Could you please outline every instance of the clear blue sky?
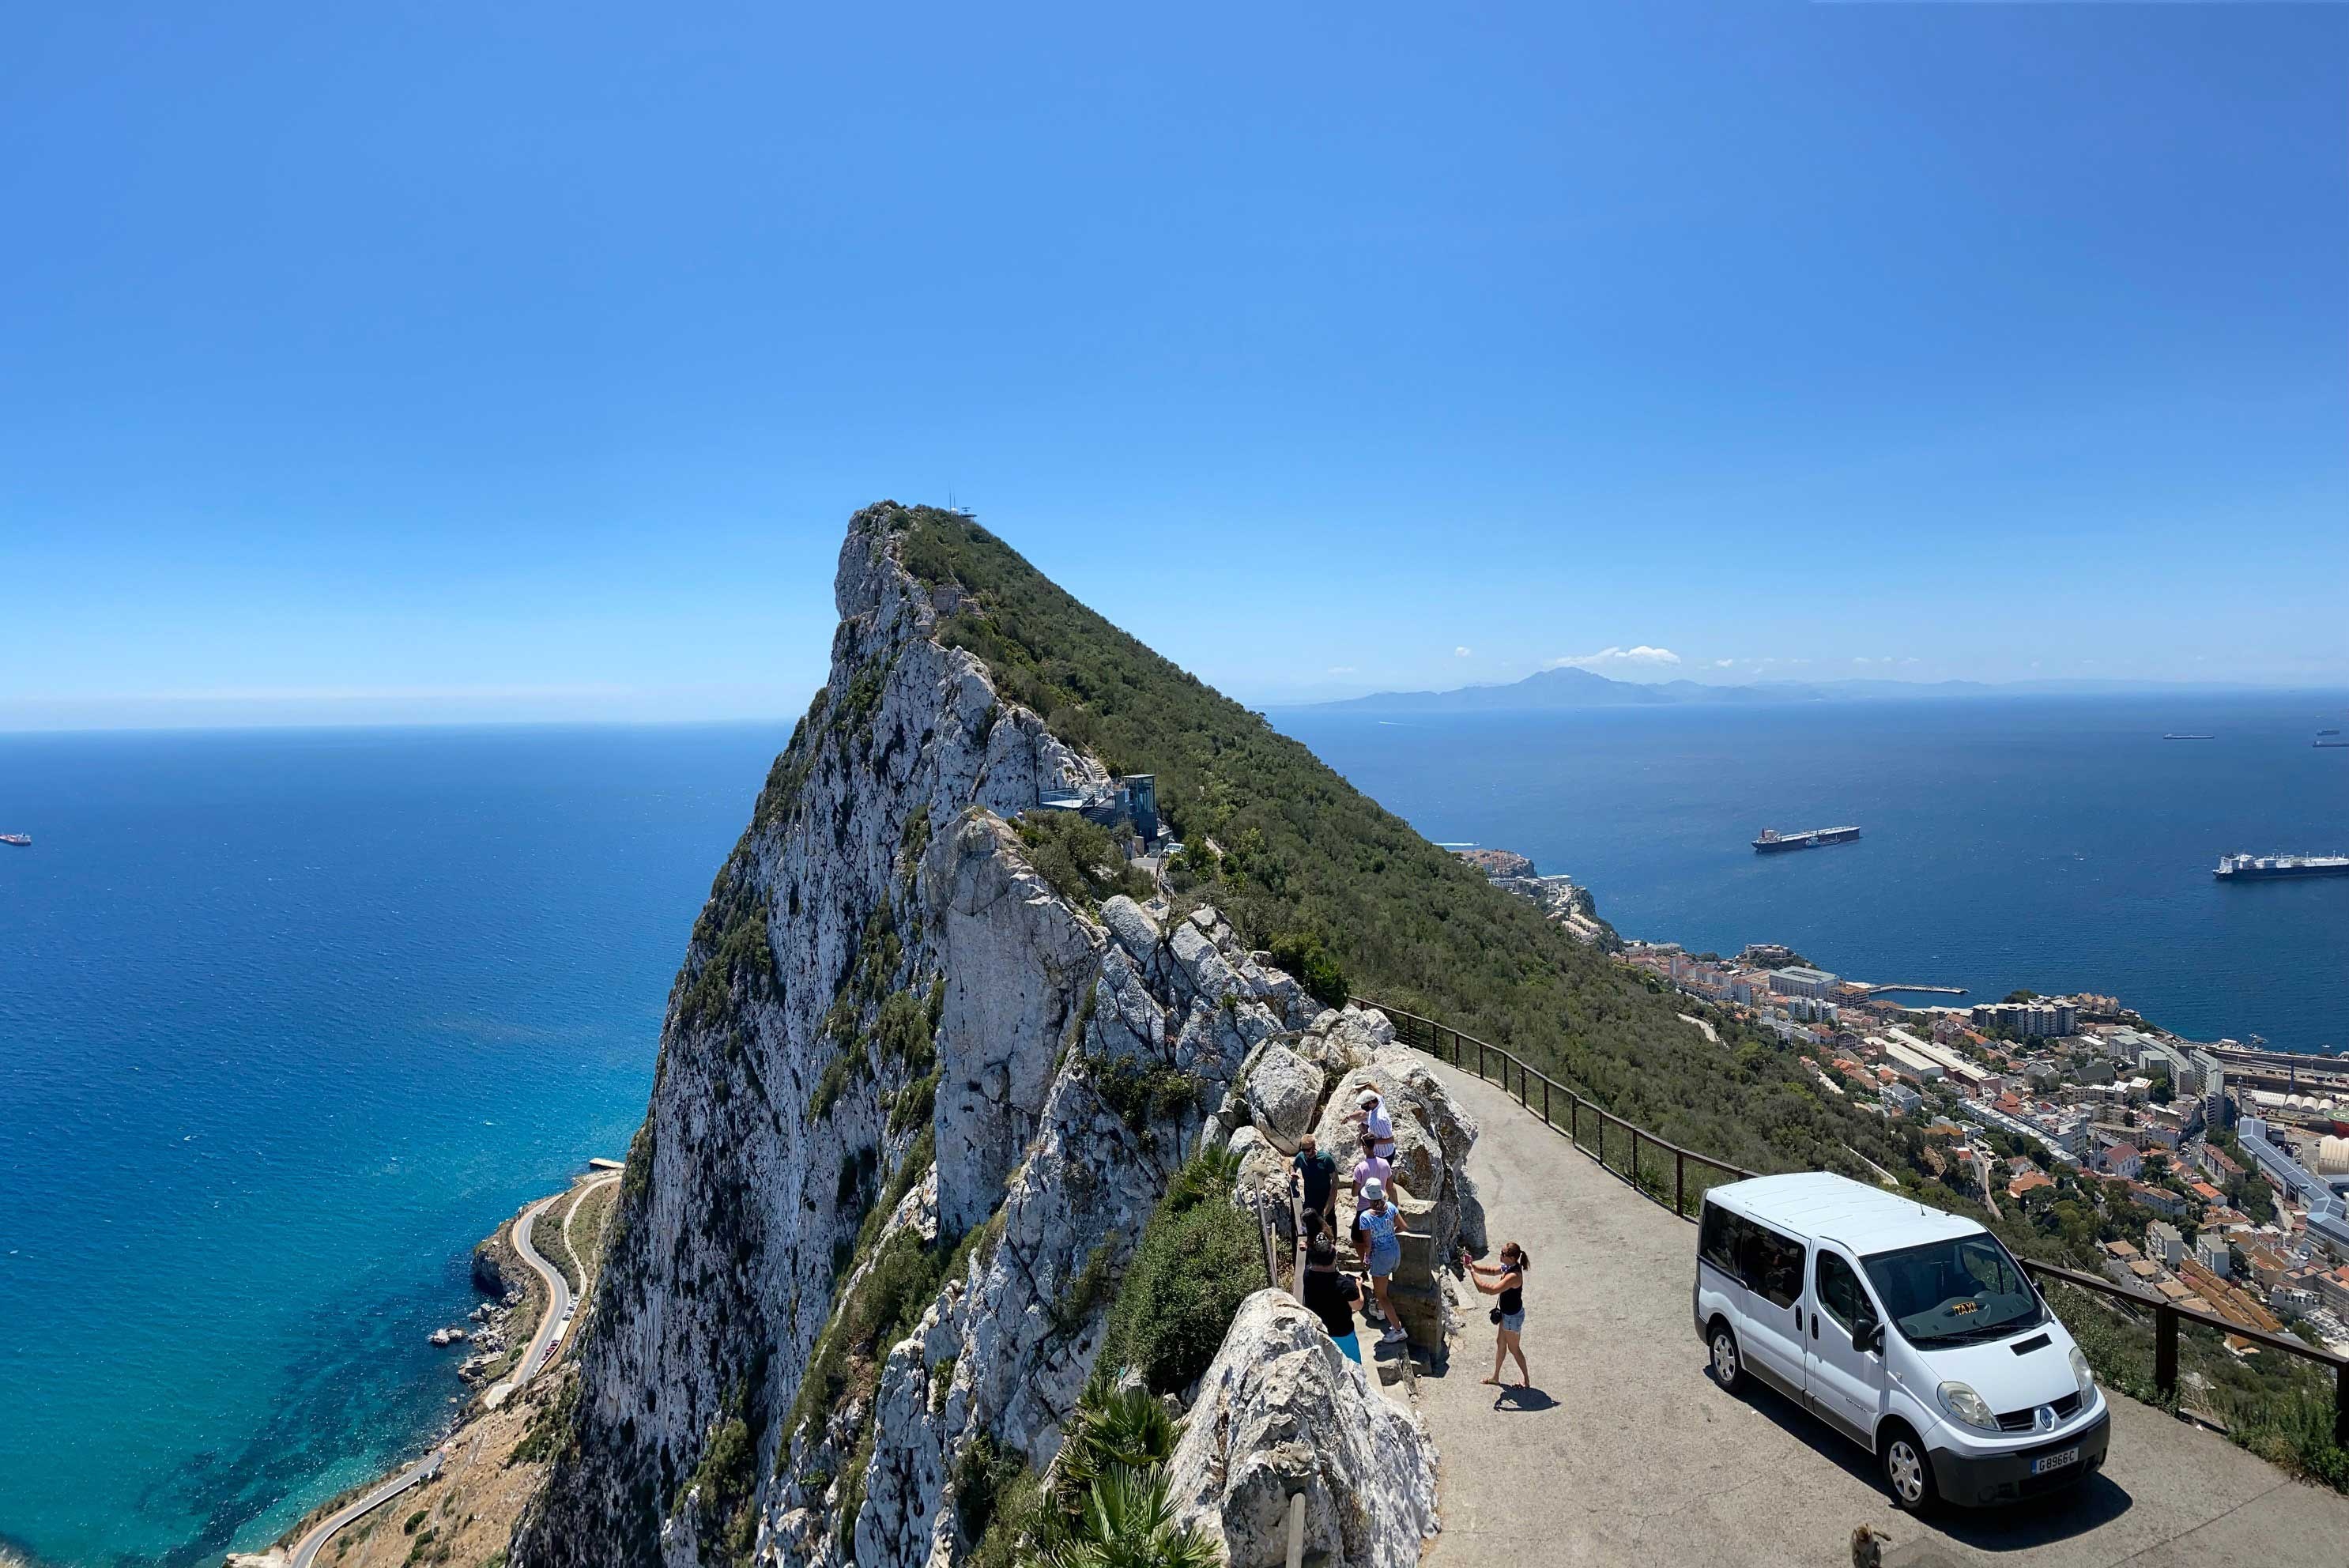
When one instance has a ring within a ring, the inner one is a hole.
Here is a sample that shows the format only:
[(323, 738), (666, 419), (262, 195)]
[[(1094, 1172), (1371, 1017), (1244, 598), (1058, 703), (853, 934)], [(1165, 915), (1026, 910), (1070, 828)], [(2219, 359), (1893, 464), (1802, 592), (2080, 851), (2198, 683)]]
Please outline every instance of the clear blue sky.
[(1502, 678), (1613, 648), (1609, 674), (2349, 678), (2349, 6), (1613, 4), (1564, 7), (862, 7), (743, 5), (125, 6), (92, 2), (18, 10), (0, 106), (0, 726), (332, 718), (792, 714), (823, 676), (833, 559), (846, 513), (871, 499), (962, 500), (1062, 583), (1204, 676), (1252, 701)]

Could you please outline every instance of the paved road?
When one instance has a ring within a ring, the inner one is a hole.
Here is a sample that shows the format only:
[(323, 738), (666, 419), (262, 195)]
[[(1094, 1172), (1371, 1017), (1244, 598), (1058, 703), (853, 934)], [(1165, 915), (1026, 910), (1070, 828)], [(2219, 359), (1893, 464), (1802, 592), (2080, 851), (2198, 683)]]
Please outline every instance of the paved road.
[(574, 1197), (571, 1191), (541, 1200), (526, 1208), (514, 1222), (511, 1233), (516, 1250), (525, 1264), (543, 1280), (548, 1301), (513, 1376), (490, 1389), (484, 1398), (489, 1408), (497, 1408), (519, 1388), (528, 1384), (546, 1363), (567, 1325), (573, 1307), (573, 1296), (567, 1278), (560, 1268), (539, 1253), (533, 1243), (533, 1226), (542, 1212), (557, 1203)]
[(1495, 1087), (1440, 1065), (1435, 1069), (1483, 1126), (1472, 1160), (1494, 1246), (1516, 1239), (1531, 1254), (1525, 1345), (1541, 1396), (1505, 1398), (1477, 1382), (1491, 1369), (1492, 1331), (1475, 1306), (1442, 1376), (1421, 1375), (1418, 1394), (1442, 1452), (1442, 1528), (1431, 1561), (1470, 1568), (1662, 1563), (1814, 1568), (1847, 1563), (1851, 1531), (1864, 1522), (1891, 1537), (1886, 1565), (2010, 1563), (2020, 1568), (2170, 1568), (2256, 1562), (2263, 1568), (2340, 1568), (2349, 1558), (2349, 1499), (2302, 1485), (2220, 1439), (2117, 1398), (2106, 1471), (2070, 1494), (1995, 1513), (1951, 1512), (1923, 1522), (1890, 1507), (1865, 1453), (1769, 1391), (1733, 1398), (1712, 1383), (1689, 1315), (1695, 1228), (1636, 1194)]
[(438, 1448), (389, 1480), (321, 1521), (294, 1547), (287, 1568), (311, 1568), (320, 1550), (338, 1531), (437, 1472), (444, 1453)]
[(490, 1389), (484, 1399), (494, 1409), (539, 1374), (553, 1357), (571, 1322), (576, 1304), (564, 1272), (535, 1249), (532, 1236), (538, 1215), (554, 1204), (568, 1202), (564, 1220), (564, 1241), (575, 1261), (579, 1256), (571, 1228), (581, 1201), (592, 1191), (621, 1179), (616, 1171), (546, 1198), (529, 1207), (514, 1223), (512, 1236), (517, 1252), (545, 1284), (549, 1303), (512, 1377)]

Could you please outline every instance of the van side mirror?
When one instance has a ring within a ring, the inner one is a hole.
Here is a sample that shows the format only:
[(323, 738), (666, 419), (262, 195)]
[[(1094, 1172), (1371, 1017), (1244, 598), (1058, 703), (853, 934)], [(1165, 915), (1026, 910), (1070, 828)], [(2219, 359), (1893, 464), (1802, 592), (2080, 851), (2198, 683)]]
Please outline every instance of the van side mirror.
[(1863, 1316), (1857, 1321), (1852, 1333), (1852, 1342), (1855, 1351), (1860, 1353), (1880, 1351), (1883, 1341), (1883, 1328), (1881, 1324), (1871, 1318)]

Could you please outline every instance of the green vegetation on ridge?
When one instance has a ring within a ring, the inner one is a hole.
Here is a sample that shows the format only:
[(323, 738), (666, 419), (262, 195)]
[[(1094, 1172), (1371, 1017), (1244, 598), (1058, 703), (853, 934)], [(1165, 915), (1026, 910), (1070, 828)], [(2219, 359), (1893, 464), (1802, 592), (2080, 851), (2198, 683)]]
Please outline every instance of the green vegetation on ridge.
[(1859, 1171), (1846, 1146), (1881, 1150), (1881, 1124), (1825, 1103), (1783, 1050), (1714, 1047), (1675, 1016), (1680, 1006), (1651, 990), (1413, 830), (1254, 713), (1224, 697), (1075, 601), (975, 521), (935, 509), (900, 509), (901, 560), (927, 588), (958, 588), (965, 602), (941, 622), (939, 639), (984, 659), (1002, 694), (1040, 712), (1055, 733), (1088, 748), (1114, 771), (1154, 773), (1162, 812), (1194, 851), (1183, 858), (1196, 900), (1215, 903), (1250, 943), (1285, 954), (1317, 997), (1362, 994), (1480, 1034), (1657, 1133), (1759, 1169), (1801, 1164)]

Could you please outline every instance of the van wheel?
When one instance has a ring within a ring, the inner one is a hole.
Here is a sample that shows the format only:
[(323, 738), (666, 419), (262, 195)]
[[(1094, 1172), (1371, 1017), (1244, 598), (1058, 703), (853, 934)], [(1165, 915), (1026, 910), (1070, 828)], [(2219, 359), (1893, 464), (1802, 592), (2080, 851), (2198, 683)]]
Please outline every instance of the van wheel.
[(1739, 1393), (1744, 1382), (1744, 1374), (1740, 1351), (1733, 1332), (1725, 1322), (1716, 1319), (1709, 1331), (1710, 1361), (1712, 1375), (1719, 1387), (1730, 1393)]
[(1935, 1490), (1928, 1459), (1920, 1439), (1906, 1427), (1895, 1425), (1887, 1430), (1879, 1453), (1880, 1472), (1896, 1505), (1908, 1512), (1923, 1513), (1935, 1501)]

